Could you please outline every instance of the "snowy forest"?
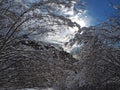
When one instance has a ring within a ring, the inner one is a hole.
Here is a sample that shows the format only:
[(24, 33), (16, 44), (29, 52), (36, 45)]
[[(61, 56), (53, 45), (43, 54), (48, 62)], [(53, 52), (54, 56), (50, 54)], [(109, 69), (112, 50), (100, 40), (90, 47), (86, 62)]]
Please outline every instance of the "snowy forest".
[(85, 0), (0, 0), (0, 90), (120, 90), (120, 4), (116, 5), (112, 4), (117, 13), (115, 16), (109, 18), (103, 22), (96, 25), (92, 25), (88, 23), (91, 22), (87, 19), (82, 19), (86, 12), (87, 5)]

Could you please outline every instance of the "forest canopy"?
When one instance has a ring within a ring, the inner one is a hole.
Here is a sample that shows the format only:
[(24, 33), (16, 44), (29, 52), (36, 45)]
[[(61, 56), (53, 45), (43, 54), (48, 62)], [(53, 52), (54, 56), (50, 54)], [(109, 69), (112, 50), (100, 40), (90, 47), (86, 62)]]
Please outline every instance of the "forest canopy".
[(0, 0), (0, 88), (8, 88), (12, 87), (19, 88), (25, 88), (46, 87), (44, 88), (50, 87), (55, 88), (59, 90), (80, 90), (78, 89), (84, 90), (118, 90), (120, 87), (120, 5), (109, 4), (118, 12), (115, 16), (110, 17), (106, 20), (96, 25), (86, 26), (89, 21), (88, 19), (83, 20), (83, 16), (86, 17), (87, 7), (87, 3), (83, 0), (23, 0)]

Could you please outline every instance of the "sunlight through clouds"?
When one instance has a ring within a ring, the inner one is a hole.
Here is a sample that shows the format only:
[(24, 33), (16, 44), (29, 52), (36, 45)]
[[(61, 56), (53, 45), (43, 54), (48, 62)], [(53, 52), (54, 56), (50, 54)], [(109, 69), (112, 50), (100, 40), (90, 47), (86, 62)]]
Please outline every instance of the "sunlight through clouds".
[(88, 17), (87, 12), (87, 10), (83, 11), (80, 11), (77, 15), (74, 11), (74, 5), (69, 9), (63, 9), (62, 13), (63, 11), (63, 15), (64, 13), (67, 17), (68, 15), (68, 18), (72, 20), (72, 21), (77, 23), (82, 27), (88, 27), (90, 24), (90, 17)]
[(76, 15), (76, 16), (71, 17), (70, 19), (74, 22), (78, 23), (81, 27), (87, 26), (87, 24), (84, 19), (79, 17), (79, 16)]

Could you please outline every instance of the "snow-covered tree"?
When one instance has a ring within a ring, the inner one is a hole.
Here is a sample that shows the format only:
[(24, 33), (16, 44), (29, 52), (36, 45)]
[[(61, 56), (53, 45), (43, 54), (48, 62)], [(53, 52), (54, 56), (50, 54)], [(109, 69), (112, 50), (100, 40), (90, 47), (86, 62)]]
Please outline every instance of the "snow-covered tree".
[[(1, 31), (0, 29), (1, 34), (8, 36), (3, 44), (8, 41), (11, 37), (16, 37), (24, 35), (30, 35), (31, 40), (32, 39), (35, 38), (39, 39), (42, 37), (46, 37), (47, 34), (48, 36), (48, 32), (53, 35), (53, 32), (59, 32), (69, 30), (69, 28), (78, 27), (76, 28), (80, 29), (80, 26), (75, 22), (71, 22), (73, 21), (69, 18), (71, 13), (66, 13), (72, 11), (72, 12), (75, 15), (82, 13), (84, 10), (84, 3), (82, 3), (78, 0), (56, 0), (58, 1), (52, 0), (41, 0), (37, 2), (32, 3), (32, 2), (21, 0), (7, 0), (5, 1), (1, 1), (1, 6), (0, 4), (1, 9), (0, 14), (1, 12)], [(79, 4), (79, 8), (78, 6)]]
[[(119, 69), (120, 71), (120, 57), (119, 55), (120, 51), (119, 46), (120, 48), (120, 19), (118, 15), (117, 17), (111, 18), (107, 21), (97, 26), (94, 26), (86, 28), (87, 27), (82, 28), (76, 33), (74, 38), (72, 39), (67, 43), (66, 42), (66, 46), (72, 46), (75, 48), (70, 52), (74, 55), (75, 53), (75, 57), (80, 60), (76, 65), (80, 65), (78, 66), (81, 67), (79, 71), (80, 81), (80, 85), (83, 84), (82, 82), (81, 84), (81, 80), (85, 82), (83, 83), (85, 84), (98, 85), (100, 84), (113, 83), (113, 82), (118, 83), (120, 79), (119, 74), (120, 74)], [(84, 81), (82, 78), (85, 78)], [(76, 48), (78, 49), (75, 49)], [(82, 68), (84, 69), (81, 69)], [(82, 76), (83, 74), (83, 77)]]
[[(80, 26), (75, 22), (71, 22), (73, 21), (68, 17), (70, 17), (68, 13), (67, 15), (66, 12), (68, 12), (71, 10), (73, 10), (75, 14), (80, 13), (84, 10), (81, 3), (77, 0), (38, 0), (38, 2), (30, 2), (26, 0), (0, 0), (0, 82), (0, 86), (3, 86), (7, 83), (12, 84), (11, 80), (17, 80), (16, 77), (20, 77), (19, 78), (20, 81), (22, 76), (19, 76), (25, 71), (20, 71), (24, 66), (26, 69), (26, 62), (24, 65), (24, 60), (28, 60), (28, 66), (30, 65), (29, 60), (31, 61), (32, 60), (36, 63), (34, 60), (44, 60), (50, 60), (54, 58), (61, 61), (62, 62), (64, 62), (64, 58), (65, 58), (65, 61), (70, 59), (67, 58), (71, 58), (73, 59), (69, 54), (68, 57), (63, 57), (62, 52), (65, 56), (67, 53), (60, 51), (57, 56), (57, 51), (55, 54), (56, 49), (53, 47), (45, 46), (45, 45), (39, 46), (39, 44), (35, 44), (34, 42), (30, 42), (29, 44), (29, 40), (33, 39), (36, 35), (38, 38), (45, 37), (47, 34), (60, 32), (62, 30), (64, 31), (70, 28), (77, 27), (79, 30)], [(70, 68), (69, 64), (65, 63), (65, 68)], [(76, 3), (81, 5), (81, 7), (75, 7)], [(25, 43), (21, 41), (23, 40), (21, 39), (25, 39)], [(58, 63), (61, 68), (62, 64)], [(41, 51), (38, 53), (39, 47)], [(50, 65), (52, 61), (48, 61)], [(27, 45), (32, 45), (28, 48)], [(46, 56), (49, 54), (50, 58)], [(41, 75), (40, 71), (38, 76)], [(31, 48), (35, 46), (35, 49)], [(39, 64), (40, 68), (42, 68), (41, 64), (40, 66)], [(37, 77), (37, 73), (36, 75), (35, 79)], [(45, 65), (49, 65), (47, 64), (42, 64)], [(31, 68), (34, 69), (38, 69), (36, 68)], [(17, 74), (16, 70), (18, 70)], [(81, 10), (78, 9), (82, 8), (81, 9)], [(43, 58), (40, 57), (44, 56), (43, 57)], [(50, 47), (50, 52), (49, 50)], [(42, 53), (45, 52), (47, 53)], [(63, 72), (64, 74), (64, 69)], [(59, 79), (58, 77), (57, 80)]]

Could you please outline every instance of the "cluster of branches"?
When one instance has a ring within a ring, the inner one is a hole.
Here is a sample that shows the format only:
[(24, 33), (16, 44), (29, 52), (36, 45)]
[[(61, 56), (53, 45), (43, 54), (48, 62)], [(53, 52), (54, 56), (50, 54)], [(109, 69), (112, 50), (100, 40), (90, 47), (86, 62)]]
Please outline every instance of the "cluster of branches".
[[(12, 81), (10, 80), (14, 78), (14, 76), (18, 76), (14, 73), (14, 70), (11, 71), (12, 66), (13, 66), (22, 59), (21, 54), (22, 56), (25, 51), (24, 50), (20, 50), (20, 52), (16, 49), (18, 48), (13, 46), (17, 45), (16, 42), (20, 40), (20, 39), (24, 37), (24, 38), (27, 37), (27, 38), (33, 35), (38, 35), (41, 37), (39, 38), (46, 36), (48, 32), (54, 32), (57, 30), (61, 30), (61, 28), (65, 28), (64, 31), (66, 28), (64, 27), (73, 27), (75, 26), (79, 28), (80, 30), (80, 26), (77, 23), (73, 22), (65, 16), (59, 14), (61, 7), (68, 8), (72, 7), (73, 1), (76, 2), (76, 0), (40, 0), (39, 2), (30, 4), (28, 5), (25, 3), (21, 2), (17, 2), (17, 0), (0, 0), (0, 78), (1, 82), (3, 81), (1, 80), (5, 81), (5, 83), (1, 83), (0, 82), (0, 87), (7, 82)], [(75, 11), (78, 12), (77, 8)], [(19, 56), (20, 60), (18, 58)], [(28, 51), (27, 53), (29, 53)], [(55, 27), (57, 28), (54, 28)]]
[[(83, 61), (83, 67), (87, 67), (86, 71), (84, 73), (86, 72), (86, 77), (89, 79), (88, 82), (91, 81), (95, 84), (97, 83), (101, 84), (113, 82), (119, 82), (120, 78), (119, 74), (120, 74), (120, 39), (120, 19), (118, 15), (117, 17), (111, 18), (107, 21), (97, 26), (93, 26), (88, 28), (85, 27), (80, 29), (76, 34), (74, 38), (69, 41), (66, 45), (71, 46), (72, 46), (77, 43), (77, 45), (79, 45), (81, 46), (77, 52), (77, 59), (79, 59), (82, 64)], [(93, 78), (93, 82), (92, 80)], [(89, 66), (86, 66), (87, 65)]]
[[(1, 42), (3, 42), (1, 49), (5, 46), (3, 45), (8, 45), (5, 43), (9, 43), (11, 39), (9, 38), (15, 38), (19, 36), (24, 33), (28, 35), (31, 34), (40, 35), (44, 36), (46, 33), (51, 32), (57, 30), (61, 30), (57, 27), (71, 27), (78, 26), (76, 27), (80, 28), (80, 26), (74, 22), (73, 22), (69, 19), (62, 15), (59, 15), (60, 9), (63, 5), (66, 8), (70, 8), (73, 0), (66, 1), (62, 0), (54, 1), (56, 0), (42, 0), (39, 2), (32, 4), (29, 6), (28, 6), (22, 2), (16, 2), (13, 0), (5, 0), (7, 1), (2, 0), (0, 3), (0, 24), (1, 22), (0, 31), (0, 35), (3, 35), (4, 37), (4, 39), (1, 38)], [(58, 28), (53, 28), (56, 27)]]

